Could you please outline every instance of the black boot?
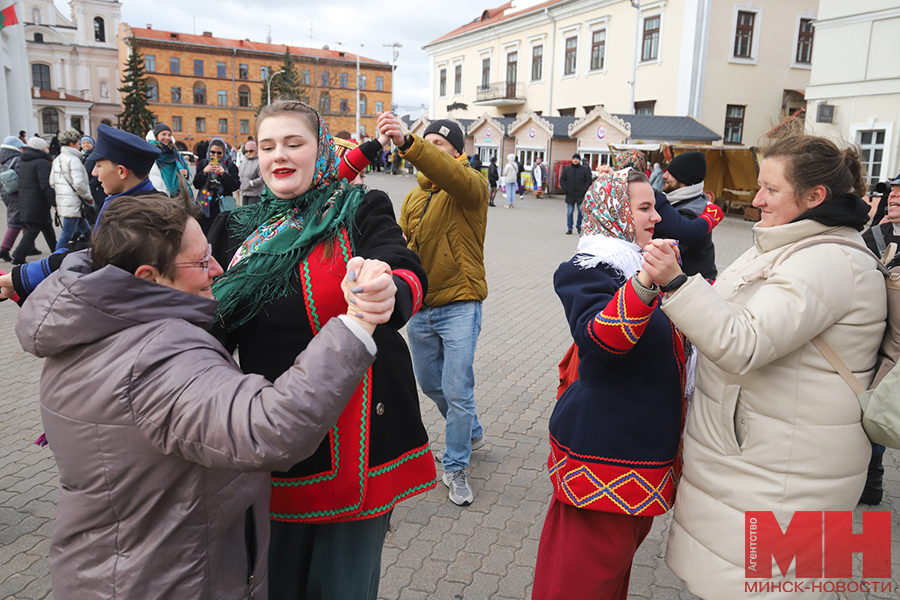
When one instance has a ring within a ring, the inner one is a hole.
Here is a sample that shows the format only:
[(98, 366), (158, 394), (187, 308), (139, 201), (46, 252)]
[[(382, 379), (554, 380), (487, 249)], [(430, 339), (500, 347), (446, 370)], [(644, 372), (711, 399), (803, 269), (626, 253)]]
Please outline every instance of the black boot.
[(872, 506), (876, 506), (882, 502), (883, 494), (883, 476), (884, 472), (883, 463), (883, 452), (873, 452), (868, 468), (866, 483), (860, 499), (860, 503)]
[(7, 262), (11, 262), (12, 260), (10, 253), (6, 250), (2, 251), (0, 251), (0, 260), (6, 261)]

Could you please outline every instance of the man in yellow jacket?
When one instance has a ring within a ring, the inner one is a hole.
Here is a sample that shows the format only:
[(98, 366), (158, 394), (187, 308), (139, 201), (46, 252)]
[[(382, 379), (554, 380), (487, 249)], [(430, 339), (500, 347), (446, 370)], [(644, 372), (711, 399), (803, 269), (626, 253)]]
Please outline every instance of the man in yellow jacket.
[(399, 121), (388, 112), (379, 116), (379, 129), (399, 146), (401, 156), (418, 169), (417, 186), (404, 198), (399, 221), (410, 248), (417, 253), (427, 274), (429, 285), (424, 304), (408, 323), (407, 329), (416, 376), (423, 390), (435, 403), (446, 420), (446, 449), (442, 457), (443, 481), (449, 489), (449, 500), (460, 506), (470, 505), (475, 497), (465, 475), (472, 450), (484, 446), (485, 436), (476, 416), (474, 392), (474, 354), (481, 327), (482, 303), (487, 294), (483, 252), (489, 199), (489, 185), (481, 174), (470, 168), (464, 149), (464, 134), (457, 123), (447, 120), (433, 121), (425, 131), (424, 138), (404, 134)]

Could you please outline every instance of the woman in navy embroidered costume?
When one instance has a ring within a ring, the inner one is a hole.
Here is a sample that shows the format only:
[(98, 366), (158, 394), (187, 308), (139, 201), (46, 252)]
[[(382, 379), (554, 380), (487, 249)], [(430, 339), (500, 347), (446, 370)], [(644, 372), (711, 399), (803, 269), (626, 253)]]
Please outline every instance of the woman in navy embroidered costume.
[(651, 528), (653, 516), (666, 513), (672, 506), (679, 472), (678, 456), (683, 420), (686, 341), (658, 307), (658, 287), (641, 271), (641, 247), (651, 241), (655, 224), (660, 221), (650, 183), (645, 174), (628, 169), (600, 175), (583, 200), (584, 231), (575, 256), (559, 267), (554, 277), (554, 287), (563, 304), (580, 360), (579, 377), (558, 400), (550, 421), (551, 454), (548, 465), (554, 491), (540, 540), (533, 591), (534, 600), (561, 599), (626, 600), (633, 555)]
[(376, 599), (382, 547), (394, 504), (436, 485), (435, 469), (420, 411), (409, 350), (398, 330), (420, 307), (428, 285), (417, 256), (407, 248), (387, 194), (338, 179), (338, 160), (328, 128), (315, 110), (300, 101), (278, 101), (262, 109), (256, 123), (260, 168), (266, 187), (259, 203), (225, 212), (213, 226), (210, 237), (217, 260), (229, 267), (213, 288), (220, 309), (220, 331), (228, 348), (239, 347), (242, 370), (274, 380), (291, 365), (291, 356), (302, 350), (340, 305), (340, 283), (350, 256), (378, 259), (390, 265), (396, 289), (394, 315), (389, 323), (377, 327), (374, 336), (379, 355), (331, 432), (313, 456), (283, 473), (272, 473), (272, 533), (269, 554), (269, 598), (274, 599)]

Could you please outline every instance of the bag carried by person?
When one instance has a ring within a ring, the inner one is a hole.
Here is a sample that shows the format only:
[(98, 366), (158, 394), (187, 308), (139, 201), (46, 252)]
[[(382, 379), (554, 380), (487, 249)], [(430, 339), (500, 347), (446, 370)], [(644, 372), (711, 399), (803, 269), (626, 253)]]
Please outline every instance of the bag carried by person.
[(13, 194), (18, 192), (18, 174), (15, 168), (16, 164), (20, 161), (17, 155), (8, 165), (0, 165), (0, 184), (7, 193), (8, 194)]
[(827, 235), (813, 236), (789, 246), (767, 270), (744, 277), (745, 283), (761, 277), (765, 278), (791, 255), (800, 250), (823, 243), (835, 243), (854, 248), (870, 255), (877, 261), (878, 268), (885, 276), (887, 300), (887, 312), (886, 327), (878, 355), (875, 376), (867, 391), (834, 350), (819, 335), (811, 340), (814, 345), (850, 387), (857, 396), (863, 413), (862, 424), (871, 442), (894, 448), (900, 448), (900, 369), (896, 366), (900, 355), (900, 266), (889, 270), (885, 266), (893, 260), (898, 246), (894, 243), (890, 244), (880, 259), (865, 246), (842, 237)]

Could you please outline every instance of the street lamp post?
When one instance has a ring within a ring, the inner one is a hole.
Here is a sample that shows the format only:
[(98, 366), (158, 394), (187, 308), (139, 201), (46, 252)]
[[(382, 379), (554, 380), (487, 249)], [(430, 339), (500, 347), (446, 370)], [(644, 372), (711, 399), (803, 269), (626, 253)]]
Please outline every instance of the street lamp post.
[(394, 83), (393, 79), (394, 75), (394, 72), (396, 68), (395, 63), (398, 56), (398, 52), (394, 48), (402, 48), (402, 44), (398, 42), (394, 42), (390, 44), (383, 44), (384, 47), (390, 47), (392, 50), (392, 58), (391, 62), (392, 66), (391, 89), (391, 111), (395, 110), (394, 109)]
[(274, 77), (275, 76), (284, 72), (284, 70), (280, 70), (271, 74), (268, 79), (267, 84), (267, 104), (270, 105), (271, 103), (271, 82)]
[[(360, 86), (359, 88), (360, 80), (360, 57), (359, 52), (356, 52), (356, 108), (355, 112), (356, 116), (355, 123), (355, 128), (357, 139), (357, 141), (361, 141), (362, 137), (360, 130)], [(344, 46), (346, 45), (340, 42), (336, 42), (336, 45)], [(361, 52), (363, 44), (359, 44)]]
[(640, 45), (640, 36), (641, 8), (640, 1), (631, 0), (631, 5), (637, 10), (635, 44), (635, 50), (633, 66), (633, 71), (631, 85), (631, 106), (628, 114), (636, 114), (635, 103), (636, 73), (639, 59)]

